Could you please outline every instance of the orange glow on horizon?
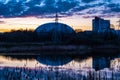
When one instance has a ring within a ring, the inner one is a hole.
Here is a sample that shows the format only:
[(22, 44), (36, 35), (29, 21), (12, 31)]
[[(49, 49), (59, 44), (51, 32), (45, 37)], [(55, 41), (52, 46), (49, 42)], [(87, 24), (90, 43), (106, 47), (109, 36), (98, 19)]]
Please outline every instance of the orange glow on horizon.
[[(42, 18), (30, 17), (27, 17), (23, 18), (4, 18), (0, 19), (0, 21), (4, 21), (4, 23), (0, 23), (0, 32), (8, 32), (12, 30), (15, 30), (24, 29), (22, 30), (29, 29), (27, 30), (31, 29), (35, 30), (37, 27), (43, 24), (51, 22), (54, 22), (54, 18)], [(83, 31), (86, 30), (92, 30), (92, 18), (87, 18), (89, 19), (82, 18), (79, 16), (72, 16), (70, 17), (61, 18), (60, 17), (59, 22), (62, 23), (66, 24), (70, 26), (74, 29), (82, 29)], [(116, 21), (119, 19), (117, 18), (105, 18), (103, 19), (111, 20), (111, 24), (114, 24), (115, 26), (115, 30), (116, 28)]]

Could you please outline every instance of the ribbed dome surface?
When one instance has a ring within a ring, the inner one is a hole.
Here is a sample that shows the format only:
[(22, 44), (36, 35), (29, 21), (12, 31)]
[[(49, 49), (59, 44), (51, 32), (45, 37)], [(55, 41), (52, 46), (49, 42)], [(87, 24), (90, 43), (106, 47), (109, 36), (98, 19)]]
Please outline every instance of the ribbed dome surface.
[(74, 30), (69, 26), (65, 24), (61, 23), (46, 23), (48, 24), (44, 24), (40, 26), (36, 29), (36, 31), (38, 34), (43, 33), (47, 33), (53, 31), (56, 27), (56, 31), (66, 34), (69, 34), (74, 33)]
[(65, 24), (61, 23), (57, 23), (53, 22), (55, 23), (47, 23), (40, 26), (35, 30), (37, 32), (38, 36), (42, 37), (43, 39), (43, 37), (47, 39), (47, 38), (52, 39), (53, 37), (57, 37), (62, 40), (65, 39), (70, 38), (74, 33), (75, 35), (75, 31), (69, 26)]

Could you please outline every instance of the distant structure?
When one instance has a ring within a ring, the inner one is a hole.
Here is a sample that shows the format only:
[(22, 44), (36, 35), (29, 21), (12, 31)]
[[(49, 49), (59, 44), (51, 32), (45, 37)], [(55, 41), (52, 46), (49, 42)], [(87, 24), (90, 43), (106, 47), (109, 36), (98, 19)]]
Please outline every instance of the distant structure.
[(71, 37), (73, 37), (71, 36), (75, 34), (75, 31), (69, 26), (65, 24), (61, 23), (58, 22), (59, 18), (58, 20), (58, 15), (56, 12), (55, 18), (55, 22), (47, 23), (42, 25), (37, 28), (36, 28), (35, 32), (36, 32), (40, 39), (43, 39), (43, 41), (50, 41), (54, 43), (60, 43), (70, 40)]
[(55, 22), (58, 23), (59, 17), (58, 18), (58, 13), (56, 12), (55, 18)]
[(61, 41), (61, 32), (60, 34), (57, 30), (59, 17), (58, 18), (58, 13), (56, 11), (55, 20), (55, 25), (53, 26), (55, 26), (53, 30), (52, 39), (53, 42), (56, 43), (60, 43)]
[(94, 17), (96, 18), (92, 20), (92, 31), (95, 32), (99, 33), (104, 32), (105, 32), (105, 31), (110, 29), (110, 20), (105, 20), (101, 18), (97, 17)]

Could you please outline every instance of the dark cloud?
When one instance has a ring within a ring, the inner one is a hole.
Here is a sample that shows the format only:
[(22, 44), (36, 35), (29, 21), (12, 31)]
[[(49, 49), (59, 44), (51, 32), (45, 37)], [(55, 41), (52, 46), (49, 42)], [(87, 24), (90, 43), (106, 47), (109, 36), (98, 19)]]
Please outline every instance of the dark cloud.
[(83, 0), (81, 1), (87, 3), (92, 2), (97, 0)]
[[(48, 15), (56, 13), (56, 11), (62, 14), (63, 12), (64, 14), (71, 9), (78, 5), (78, 3), (76, 0), (72, 0), (68, 1), (67, 0), (65, 1), (60, 0), (56, 2), (55, 0), (43, 0), (45, 1), (41, 0), (31, 0), (28, 2), (18, 2), (10, 1), (6, 4), (0, 3), (0, 15), (2, 15), (4, 17), (14, 17), (29, 16), (38, 16), (42, 15), (40, 16)], [(65, 14), (67, 15), (69, 15), (69, 14)], [(40, 5), (43, 4), (45, 5)]]
[(114, 4), (112, 5), (113, 4), (109, 5), (111, 12), (120, 12), (120, 4)]
[[(98, 2), (95, 0), (81, 0), (83, 1), (75, 0), (32, 0), (28, 1), (24, 0), (19, 0), (17, 3), (16, 0), (11, 0), (6, 3), (0, 2), (0, 16), (7, 18), (12, 17), (22, 17), (31, 16), (40, 17), (44, 18), (42, 17), (51, 18), (55, 16), (53, 15), (57, 12), (55, 11), (59, 12), (60, 15), (64, 17), (71, 16), (75, 14), (78, 15), (85, 15), (87, 14), (92, 16), (94, 14), (98, 14), (98, 13), (104, 16), (105, 14), (109, 15), (113, 15), (113, 13), (116, 14), (120, 13), (120, 3), (115, 3), (111, 1), (113, 0), (104, 0), (104, 3), (103, 0), (97, 0), (100, 2)], [(104, 9), (101, 9), (101, 6), (104, 6)], [(110, 2), (108, 3), (106, 5), (106, 2)], [(108, 14), (109, 13), (111, 14)]]
[(81, 17), (86, 18), (94, 18), (95, 16), (100, 17), (104, 17), (102, 18), (106, 17), (107, 18), (116, 16), (113, 14), (108, 14), (110, 15), (106, 14), (100, 14), (98, 15), (89, 15), (91, 16), (85, 15), (84, 17), (84, 15)]

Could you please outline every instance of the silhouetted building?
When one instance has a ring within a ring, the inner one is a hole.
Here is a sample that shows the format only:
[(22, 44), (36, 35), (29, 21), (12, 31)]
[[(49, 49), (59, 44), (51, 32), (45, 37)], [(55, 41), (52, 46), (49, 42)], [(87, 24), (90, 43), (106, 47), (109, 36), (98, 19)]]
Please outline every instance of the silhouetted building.
[(105, 32), (106, 31), (110, 29), (110, 20), (105, 20), (101, 18), (97, 17), (94, 17), (96, 18), (92, 20), (92, 31), (99, 33)]
[(37, 33), (38, 37), (46, 41), (52, 41), (54, 43), (62, 43), (67, 41), (70, 40), (71, 36), (72, 38), (75, 33), (75, 31), (69, 26), (65, 24), (61, 23), (58, 22), (59, 18), (57, 11), (55, 17), (55, 22), (49, 23), (44, 24), (38, 27), (35, 31)]
[(58, 23), (54, 22), (52, 23), (47, 23), (42, 25), (38, 27), (35, 31), (41, 39), (49, 40), (56, 43), (63, 42), (69, 40), (72, 36), (73, 34), (74, 36), (75, 32), (71, 27), (67, 25), (62, 23), (60, 23), (56, 22)]

